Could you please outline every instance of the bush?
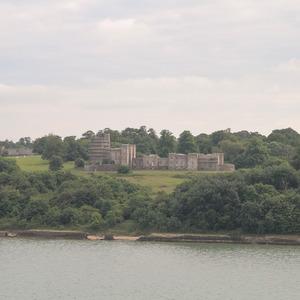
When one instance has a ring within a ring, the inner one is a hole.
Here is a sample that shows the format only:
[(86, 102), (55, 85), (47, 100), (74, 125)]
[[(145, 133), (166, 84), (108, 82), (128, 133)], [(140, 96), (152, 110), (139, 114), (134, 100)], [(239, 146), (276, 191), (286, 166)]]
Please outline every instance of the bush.
[(84, 168), (85, 164), (84, 160), (81, 158), (77, 158), (75, 161), (75, 168)]
[(121, 174), (127, 174), (131, 173), (132, 170), (130, 166), (126, 165), (119, 165), (118, 168), (118, 173)]
[(2, 157), (8, 157), (9, 155), (8, 151), (6, 150), (4, 150), (2, 154)]
[(49, 165), (49, 169), (52, 171), (57, 171), (63, 168), (63, 161), (62, 157), (56, 155), (52, 155), (50, 161)]

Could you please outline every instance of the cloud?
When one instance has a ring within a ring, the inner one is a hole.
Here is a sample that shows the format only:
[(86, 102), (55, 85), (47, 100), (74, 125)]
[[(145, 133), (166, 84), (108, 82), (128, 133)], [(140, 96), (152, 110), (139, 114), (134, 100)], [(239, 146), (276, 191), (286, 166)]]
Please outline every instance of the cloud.
[(282, 63), (275, 67), (273, 70), (277, 72), (288, 73), (299, 73), (300, 75), (300, 59), (290, 59), (289, 61)]
[(137, 39), (149, 34), (151, 30), (148, 26), (140, 22), (133, 18), (127, 19), (118, 19), (116, 20), (106, 19), (99, 22), (97, 28), (100, 34), (104, 36), (110, 40), (125, 40), (134, 38), (138, 38)]
[(184, 129), (206, 132), (229, 127), (233, 130), (248, 129), (252, 131), (267, 132), (278, 126), (300, 129), (296, 114), (299, 109), (300, 88), (299, 84), (300, 64), (299, 50), (300, 2), (296, 0), (260, 1), (247, 0), (183, 1), (111, 1), (81, 0), (11, 1), (5, 0), (0, 2), (0, 118), (2, 128), (13, 118), (13, 125), (3, 135), (19, 136), (20, 131), (40, 135), (53, 131), (59, 134), (74, 134), (89, 128), (96, 130), (102, 127), (113, 127), (119, 129), (129, 126), (145, 125), (159, 129), (166, 128), (178, 133)]
[[(89, 129), (96, 130), (106, 127), (120, 130), (126, 127), (137, 127), (144, 125), (160, 130), (166, 128), (178, 135), (185, 129), (191, 130), (195, 134), (229, 128), (235, 131), (246, 129), (267, 134), (277, 127), (291, 127), (298, 130), (299, 90), (292, 91), (282, 82), (274, 82), (274, 78), (264, 78), (260, 76), (245, 77), (233, 80), (224, 78), (218, 79), (190, 76), (181, 77), (167, 77), (113, 80), (100, 80), (97, 86), (90, 87), (42, 86), (14, 86), (0, 85), (0, 97), (1, 109), (0, 118), (2, 122), (19, 119), (29, 125), (21, 128), (16, 128), (16, 132), (25, 132), (21, 135), (37, 137), (52, 132), (62, 135), (78, 135)], [(35, 136), (29, 132), (37, 132)]]

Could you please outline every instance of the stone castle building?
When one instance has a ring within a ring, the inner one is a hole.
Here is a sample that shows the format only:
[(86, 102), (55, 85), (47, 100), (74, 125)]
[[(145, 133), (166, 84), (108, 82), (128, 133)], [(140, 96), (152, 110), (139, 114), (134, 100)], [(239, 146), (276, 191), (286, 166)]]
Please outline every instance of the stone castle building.
[(3, 146), (0, 146), (0, 156), (6, 155), (7, 156), (24, 156), (35, 155), (35, 153), (33, 153), (33, 150), (28, 148), (22, 148), (16, 149), (10, 148), (12, 149), (7, 149)]
[(116, 170), (118, 165), (128, 165), (133, 166), (133, 160), (136, 156), (136, 145), (126, 144), (122, 144), (120, 148), (110, 148), (110, 134), (106, 133), (103, 137), (97, 137), (92, 140), (90, 144), (89, 149), (90, 165), (87, 165), (85, 169), (91, 171), (105, 171)]
[(90, 165), (86, 166), (86, 170), (93, 171), (102, 171), (116, 170), (118, 165), (129, 165), (134, 169), (140, 169), (173, 170), (186, 170), (197, 171), (201, 170), (212, 171), (233, 171), (236, 167), (232, 164), (224, 164), (224, 157), (223, 153), (204, 154), (194, 153), (185, 154), (171, 153), (169, 154), (168, 158), (161, 158), (156, 154), (140, 157), (142, 158), (136, 158), (136, 145), (124, 144), (119, 148), (110, 148), (110, 135), (105, 133), (104, 137), (98, 137), (91, 141), (90, 146)]

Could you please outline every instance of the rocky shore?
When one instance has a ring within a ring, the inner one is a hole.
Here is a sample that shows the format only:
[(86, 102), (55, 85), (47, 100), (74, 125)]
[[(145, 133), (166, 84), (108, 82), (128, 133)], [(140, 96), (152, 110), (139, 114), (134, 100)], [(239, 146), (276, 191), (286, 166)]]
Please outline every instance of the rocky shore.
[(218, 235), (196, 234), (187, 235), (173, 234), (154, 234), (147, 236), (142, 236), (137, 239), (137, 241), (146, 241), (169, 242), (179, 242), (202, 243), (210, 243), (243, 244), (248, 244), (271, 245), (296, 245), (300, 246), (300, 237), (294, 236), (261, 236), (257, 237), (247, 236), (237, 237), (233, 237), (229, 235)]
[(0, 231), (0, 237), (21, 238), (34, 238), (55, 239), (79, 239), (77, 240), (87, 239), (87, 233), (83, 232), (63, 231), (54, 231), (24, 230), (21, 230), (17, 231)]

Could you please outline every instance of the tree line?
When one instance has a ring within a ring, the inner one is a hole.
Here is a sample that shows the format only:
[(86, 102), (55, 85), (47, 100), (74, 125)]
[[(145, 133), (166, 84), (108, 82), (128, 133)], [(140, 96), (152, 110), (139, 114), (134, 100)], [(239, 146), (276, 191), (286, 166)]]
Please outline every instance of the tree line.
[(101, 136), (105, 133), (110, 133), (111, 139), (111, 146), (114, 148), (119, 147), (123, 144), (135, 144), (137, 151), (137, 157), (152, 154), (157, 154), (161, 157), (167, 157), (169, 153), (202, 153), (207, 154), (216, 152), (220, 152), (224, 153), (225, 162), (235, 164), (237, 169), (244, 168), (252, 168), (258, 166), (266, 166), (278, 165), (287, 162), (297, 169), (300, 169), (300, 134), (291, 128), (273, 130), (271, 134), (267, 136), (262, 135), (256, 132), (241, 131), (232, 133), (230, 129), (216, 131), (210, 134), (201, 133), (195, 136), (190, 131), (184, 130), (177, 139), (170, 130), (164, 129), (158, 135), (153, 128), (147, 129), (145, 125), (138, 128), (126, 128), (121, 131), (106, 128), (95, 133), (91, 129), (81, 135), (80, 139), (75, 136), (68, 136), (63, 139), (59, 136), (51, 134), (37, 139), (33, 141), (28, 137), (22, 138), (16, 143), (5, 141), (0, 142), (0, 146), (11, 147), (27, 147), (32, 148), (34, 152), (40, 154), (45, 159), (50, 159), (54, 154), (57, 161), (57, 155), (63, 161), (74, 161), (78, 159), (88, 160), (88, 147), (91, 140), (97, 136)]
[[(76, 229), (83, 228), (96, 231), (105, 228), (110, 228), (127, 220), (134, 222), (137, 232), (149, 231), (172, 232), (218, 232), (225, 231), (234, 234), (250, 233), (259, 234), (275, 233), (282, 234), (300, 234), (300, 171), (296, 170), (287, 163), (279, 166), (257, 167), (250, 169), (244, 169), (233, 172), (207, 174), (191, 172), (186, 175), (188, 180), (175, 188), (174, 193), (168, 194), (161, 192), (152, 197), (149, 190), (124, 180), (101, 174), (94, 174), (89, 177), (79, 176), (71, 172), (57, 171), (36, 172), (28, 173), (20, 170), (15, 160), (0, 157), (0, 229), (14, 228), (19, 229), (37, 228)], [(183, 176), (179, 174), (173, 176)]]
[(104, 227), (110, 227), (129, 219), (136, 209), (136, 203), (147, 203), (150, 199), (149, 192), (140, 186), (132, 184), (127, 181), (99, 174), (88, 177), (79, 176), (69, 171), (56, 171), (34, 172), (29, 173), (21, 171), (15, 160), (6, 158), (0, 158), (0, 229), (54, 228), (60, 229), (67, 228), (79, 229), (77, 228), (85, 228), (89, 230), (98, 230)]

